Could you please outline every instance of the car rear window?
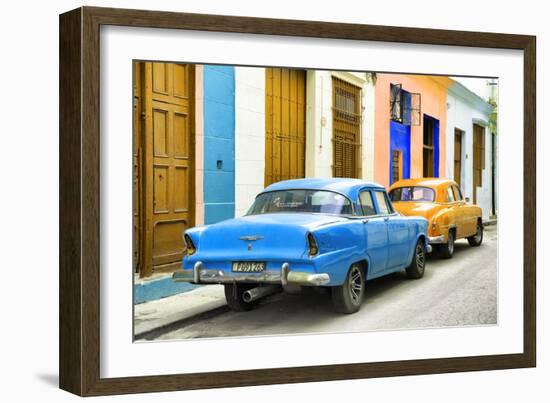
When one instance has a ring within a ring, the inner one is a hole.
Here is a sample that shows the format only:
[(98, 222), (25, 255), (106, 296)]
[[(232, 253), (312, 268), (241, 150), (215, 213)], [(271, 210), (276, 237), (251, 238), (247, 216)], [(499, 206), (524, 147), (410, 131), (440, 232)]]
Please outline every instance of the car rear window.
[(351, 202), (346, 196), (332, 191), (291, 189), (293, 190), (287, 190), (275, 191), (263, 193), (258, 196), (246, 215), (266, 214), (271, 213), (315, 213), (345, 215), (349, 215), (353, 213)]
[(435, 199), (435, 193), (433, 189), (427, 187), (415, 186), (410, 186), (406, 187), (401, 187), (393, 189), (390, 193), (390, 199), (394, 202), (406, 201), (423, 202), (433, 202)]

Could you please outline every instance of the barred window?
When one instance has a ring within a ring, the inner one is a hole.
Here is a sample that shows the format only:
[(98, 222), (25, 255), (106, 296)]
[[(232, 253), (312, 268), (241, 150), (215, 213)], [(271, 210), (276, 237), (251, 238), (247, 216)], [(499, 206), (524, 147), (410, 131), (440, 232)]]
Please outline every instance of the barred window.
[(390, 84), (390, 119), (397, 122), (407, 125), (417, 126), (421, 124), (421, 94), (417, 93), (411, 93), (403, 89), (401, 84)]
[(333, 76), (332, 82), (333, 91), (333, 177), (340, 177), (357, 178), (361, 177), (361, 123), (362, 119), (361, 90), (360, 88)]
[(392, 184), (398, 181), (402, 178), (402, 152), (398, 150), (392, 150), (391, 168), (391, 182)]

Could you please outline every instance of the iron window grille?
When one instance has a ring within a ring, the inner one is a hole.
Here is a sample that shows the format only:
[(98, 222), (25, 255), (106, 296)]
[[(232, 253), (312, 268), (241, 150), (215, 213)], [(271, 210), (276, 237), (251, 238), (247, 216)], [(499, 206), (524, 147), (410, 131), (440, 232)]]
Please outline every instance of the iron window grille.
[(362, 115), (361, 88), (340, 79), (336, 77), (332, 77), (333, 93), (333, 104), (332, 108), (333, 122), (333, 177), (361, 178), (361, 160), (362, 156), (361, 143), (361, 129)]
[(390, 119), (405, 125), (414, 126), (419, 126), (421, 123), (421, 93), (411, 93), (403, 89), (401, 84), (390, 84)]

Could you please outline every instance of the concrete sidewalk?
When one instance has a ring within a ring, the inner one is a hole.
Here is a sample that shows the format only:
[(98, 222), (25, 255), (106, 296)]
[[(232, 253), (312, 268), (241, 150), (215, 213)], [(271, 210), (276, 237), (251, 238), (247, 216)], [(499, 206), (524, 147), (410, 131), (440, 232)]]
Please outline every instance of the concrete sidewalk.
[(134, 305), (134, 339), (142, 338), (149, 332), (163, 328), (177, 322), (180, 322), (225, 306), (226, 302), (224, 294), (224, 287), (221, 285), (204, 285), (190, 291), (152, 301)]

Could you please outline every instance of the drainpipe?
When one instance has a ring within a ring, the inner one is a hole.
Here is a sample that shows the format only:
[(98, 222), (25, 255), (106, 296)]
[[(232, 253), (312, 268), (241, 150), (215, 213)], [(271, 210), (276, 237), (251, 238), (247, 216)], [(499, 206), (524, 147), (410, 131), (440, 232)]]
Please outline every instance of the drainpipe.
[(491, 179), (492, 177), (491, 184), (491, 190), (492, 206), (491, 210), (492, 212), (492, 216), (496, 216), (495, 187), (495, 137), (496, 137), (494, 133), (491, 133)]

